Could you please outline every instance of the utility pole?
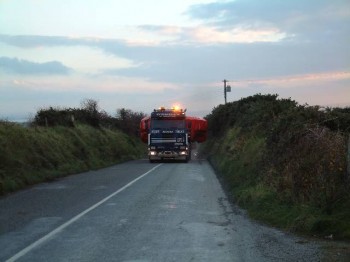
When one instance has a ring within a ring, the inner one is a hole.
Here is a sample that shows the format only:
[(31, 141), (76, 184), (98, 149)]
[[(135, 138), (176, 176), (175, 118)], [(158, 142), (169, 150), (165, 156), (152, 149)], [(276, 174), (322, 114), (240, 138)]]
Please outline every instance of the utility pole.
[(348, 141), (348, 147), (347, 162), (347, 183), (350, 184), (350, 136), (349, 134)]
[(224, 93), (225, 105), (227, 102), (227, 92), (231, 92), (231, 86), (227, 85), (227, 84), (229, 81), (225, 79), (223, 80), (224, 84)]

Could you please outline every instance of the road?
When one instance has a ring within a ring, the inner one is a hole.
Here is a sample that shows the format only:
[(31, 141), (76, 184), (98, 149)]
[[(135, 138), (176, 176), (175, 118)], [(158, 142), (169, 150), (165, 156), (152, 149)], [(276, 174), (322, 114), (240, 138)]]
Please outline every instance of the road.
[(320, 251), (319, 245), (259, 224), (250, 220), (241, 209), (229, 203), (210, 165), (204, 160), (193, 160), (188, 163), (149, 163), (145, 160), (136, 160), (96, 171), (74, 175), (49, 183), (40, 184), (31, 188), (0, 198), (0, 261), (320, 261)]

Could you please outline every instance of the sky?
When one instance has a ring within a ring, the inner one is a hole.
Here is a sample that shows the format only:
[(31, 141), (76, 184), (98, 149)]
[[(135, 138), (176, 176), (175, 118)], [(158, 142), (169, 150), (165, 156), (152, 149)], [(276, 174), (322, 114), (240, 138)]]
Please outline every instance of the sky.
[(232, 91), (226, 95), (228, 102), (259, 93), (264, 94), (278, 94), (282, 98), (291, 98), (301, 104), (328, 106), (350, 106), (350, 0), (231, 0), (225, 1), (203, 0), (39, 0), (0, 0), (0, 119), (23, 120), (33, 117), (38, 109), (50, 107), (80, 107), (83, 99), (95, 99), (101, 108), (113, 116), (119, 108), (126, 108), (134, 111), (148, 113), (161, 106), (170, 107), (177, 104), (187, 109), (189, 115), (204, 116), (211, 112), (214, 107), (224, 103), (223, 79), (228, 79)]

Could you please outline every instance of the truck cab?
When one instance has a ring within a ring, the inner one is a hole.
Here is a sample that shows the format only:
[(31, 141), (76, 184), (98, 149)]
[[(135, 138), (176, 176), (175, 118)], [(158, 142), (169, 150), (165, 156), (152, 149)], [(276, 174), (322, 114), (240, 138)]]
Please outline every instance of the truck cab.
[(176, 108), (166, 109), (162, 107), (153, 111), (149, 120), (148, 140), (148, 156), (151, 163), (157, 160), (173, 159), (188, 162), (191, 154), (188, 130), (186, 126), (186, 119), (185, 110)]
[(187, 162), (191, 159), (191, 147), (192, 143), (201, 143), (207, 140), (207, 120), (198, 117), (186, 116), (186, 110), (174, 107), (175, 108), (167, 109), (162, 107), (154, 110), (151, 115), (144, 118), (140, 121), (140, 137), (143, 142), (148, 144), (148, 156), (151, 163), (152, 161), (170, 159), (181, 160)]

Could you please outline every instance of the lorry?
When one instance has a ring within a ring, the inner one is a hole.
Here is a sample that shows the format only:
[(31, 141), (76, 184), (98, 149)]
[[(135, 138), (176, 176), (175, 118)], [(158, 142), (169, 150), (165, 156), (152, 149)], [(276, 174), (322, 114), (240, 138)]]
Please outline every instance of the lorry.
[(204, 119), (196, 117), (186, 116), (186, 108), (185, 110), (175, 107), (168, 109), (161, 107), (158, 109), (154, 109), (150, 116), (143, 118), (140, 123), (140, 135), (143, 142), (148, 144), (148, 157), (150, 162), (165, 160), (169, 159), (180, 160), (187, 162), (191, 159), (191, 154), (192, 144), (196, 142), (201, 143), (205, 141), (207, 136), (207, 121)]

